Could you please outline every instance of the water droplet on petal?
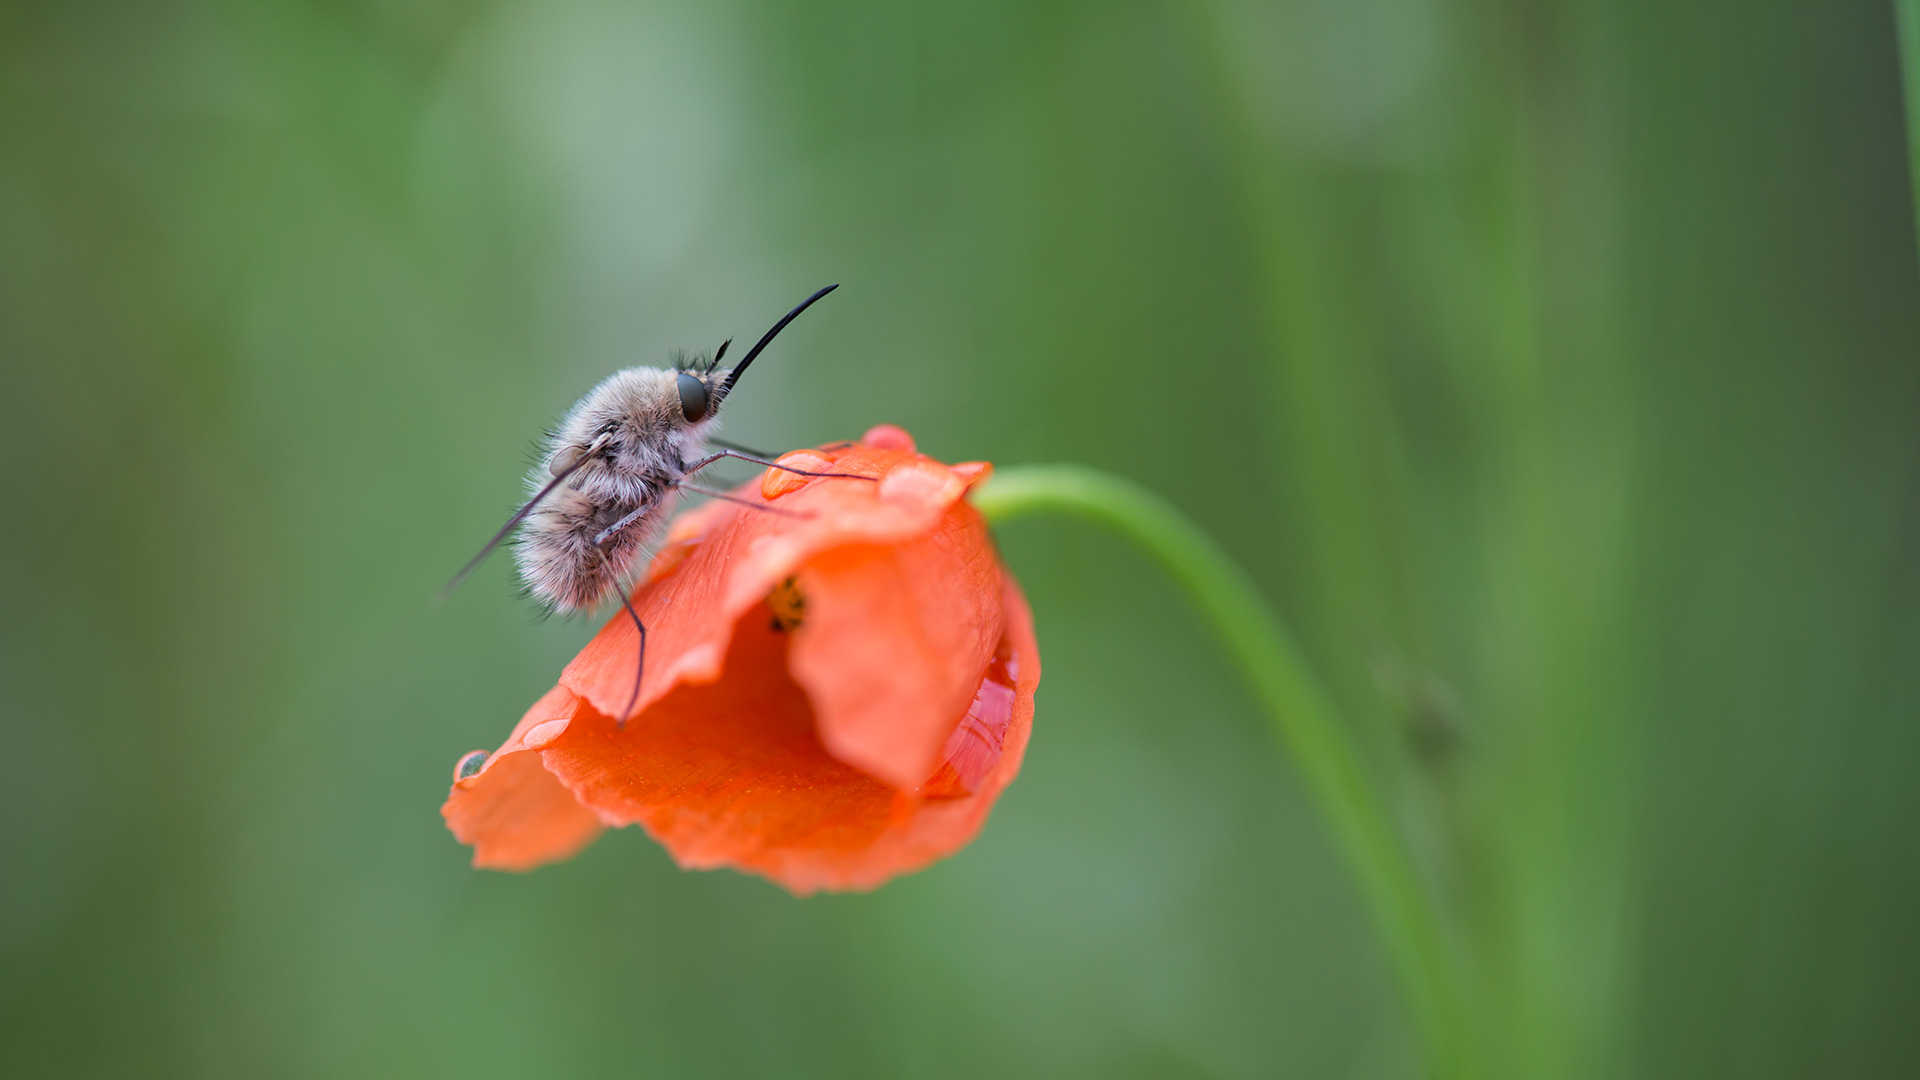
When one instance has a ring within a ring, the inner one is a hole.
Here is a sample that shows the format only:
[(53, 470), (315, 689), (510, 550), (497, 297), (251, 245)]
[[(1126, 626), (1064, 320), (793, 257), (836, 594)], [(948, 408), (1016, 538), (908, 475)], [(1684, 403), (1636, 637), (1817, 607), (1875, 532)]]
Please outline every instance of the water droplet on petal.
[[(791, 492), (803, 488), (815, 478), (803, 474), (776, 468), (769, 468), (762, 480), (762, 494), (764, 499), (771, 501)], [(790, 452), (777, 459), (778, 463), (809, 472), (832, 472), (833, 461), (813, 451), (802, 450)]]
[(475, 750), (463, 756), (457, 761), (454, 772), (454, 778), (456, 782), (475, 776), (482, 770), (490, 756), (489, 752), (484, 750)]
[(543, 722), (527, 730), (522, 737), (522, 744), (530, 749), (540, 749), (559, 737), (569, 727), (569, 719), (564, 717)]

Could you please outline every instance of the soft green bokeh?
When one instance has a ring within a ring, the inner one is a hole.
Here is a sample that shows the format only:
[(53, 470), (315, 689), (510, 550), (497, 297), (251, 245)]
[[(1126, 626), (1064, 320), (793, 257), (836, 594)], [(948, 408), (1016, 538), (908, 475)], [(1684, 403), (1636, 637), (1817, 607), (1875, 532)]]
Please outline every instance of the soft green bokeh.
[(1028, 2), (61, 2), (0, 7), (0, 460), (14, 480), (0, 534), (0, 1072), (10, 1076), (655, 1076), (1412, 1077), (1419, 1057), (1358, 903), (1298, 782), (1189, 608), (1140, 555), (1074, 521), (1019, 521), (1001, 539), (1036, 608), (1047, 671), (1029, 764), (976, 845), (872, 895), (795, 900), (755, 878), (680, 872), (637, 831), (608, 835), (575, 861), (522, 877), (473, 872), (436, 813), (457, 755), (496, 743), (594, 627), (535, 618), (498, 560), (441, 608), (430, 597), (511, 508), (532, 437), (612, 368), (756, 333), (818, 284), (844, 288), (792, 327), (729, 403), (728, 435), (778, 449), (901, 422), (943, 458), (1089, 462), (1163, 491), (1237, 554), (1298, 631), (1378, 762), (1473, 966), (1475, 1034), (1499, 1078), (1920, 1075), (1920, 295), (1891, 10), (1881, 5), (1474, 0)]

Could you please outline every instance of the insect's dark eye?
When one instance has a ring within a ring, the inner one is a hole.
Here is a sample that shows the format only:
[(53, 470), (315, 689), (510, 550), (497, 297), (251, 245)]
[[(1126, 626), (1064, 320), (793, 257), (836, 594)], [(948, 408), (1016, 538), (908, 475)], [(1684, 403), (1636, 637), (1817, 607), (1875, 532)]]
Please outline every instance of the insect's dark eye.
[(708, 393), (704, 382), (694, 375), (683, 372), (677, 376), (677, 387), (685, 419), (689, 422), (697, 422), (705, 418), (709, 405)]

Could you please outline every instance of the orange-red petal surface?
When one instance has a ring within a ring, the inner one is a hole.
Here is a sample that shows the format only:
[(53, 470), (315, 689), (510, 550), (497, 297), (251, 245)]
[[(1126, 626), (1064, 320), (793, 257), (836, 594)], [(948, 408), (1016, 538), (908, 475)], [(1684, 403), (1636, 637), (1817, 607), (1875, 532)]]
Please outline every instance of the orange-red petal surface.
[(977, 512), (964, 502), (953, 505), (932, 534), (905, 544), (848, 546), (823, 552), (801, 565), (797, 584), (806, 601), (806, 621), (795, 634), (789, 665), (794, 678), (807, 690), (817, 715), (820, 738), (831, 754), (899, 788), (910, 789), (925, 779), (938, 761), (940, 750), (970, 701), (1002, 634), (1000, 575), (989, 535)]

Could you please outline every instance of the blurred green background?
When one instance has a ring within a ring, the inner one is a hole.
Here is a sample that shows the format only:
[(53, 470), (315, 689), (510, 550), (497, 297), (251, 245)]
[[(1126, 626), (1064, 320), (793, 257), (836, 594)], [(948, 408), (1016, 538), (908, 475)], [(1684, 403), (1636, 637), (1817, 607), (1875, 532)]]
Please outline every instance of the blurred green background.
[(532, 438), (613, 368), (756, 333), (819, 284), (845, 287), (789, 330), (728, 409), (728, 435), (777, 450), (901, 422), (942, 458), (1093, 463), (1163, 491), (1241, 557), (1303, 638), (1363, 734), (1471, 963), (1475, 1032), (1497, 1077), (1920, 1076), (1920, 300), (1891, 15), (1881, 4), (1325, 0), (1168, 2), (91, 2), (0, 6), (0, 463), (12, 478), (0, 540), (0, 1071), (10, 1076), (1415, 1077), (1420, 1055), (1352, 888), (1292, 770), (1186, 603), (1140, 555), (1074, 521), (1019, 521), (1001, 539), (1036, 608), (1047, 670), (1029, 765), (971, 849), (872, 895), (795, 900), (756, 878), (681, 872), (634, 830), (529, 877), (473, 872), (436, 813), (459, 753), (495, 744), (595, 627), (534, 617), (499, 558), (441, 608), (430, 597), (512, 507)]

